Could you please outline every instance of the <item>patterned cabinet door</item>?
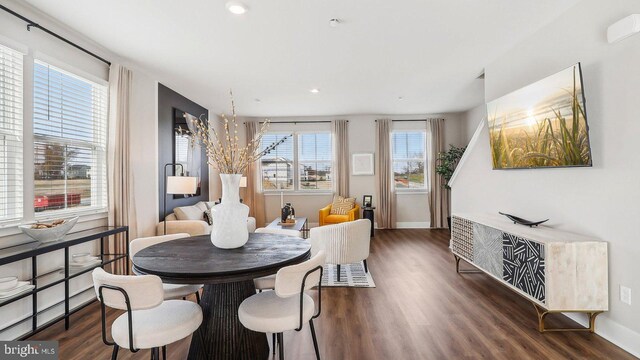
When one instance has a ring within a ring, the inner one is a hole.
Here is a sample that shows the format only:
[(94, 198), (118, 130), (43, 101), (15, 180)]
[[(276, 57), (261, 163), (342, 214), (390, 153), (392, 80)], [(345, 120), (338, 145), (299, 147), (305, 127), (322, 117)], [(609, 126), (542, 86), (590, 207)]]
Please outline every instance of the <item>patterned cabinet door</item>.
[(544, 248), (542, 244), (535, 242), (506, 233), (503, 233), (503, 280), (519, 289), (541, 302), (545, 304), (545, 271)]
[(479, 223), (473, 223), (473, 236), (474, 242), (473, 246), (474, 260), (474, 264), (498, 278), (503, 278), (503, 235), (502, 231), (496, 229)]
[(473, 236), (473, 223), (468, 220), (454, 216), (452, 218), (451, 241), (450, 245), (452, 252), (459, 255), (472, 262), (474, 261), (474, 256), (473, 245), (474, 241)]

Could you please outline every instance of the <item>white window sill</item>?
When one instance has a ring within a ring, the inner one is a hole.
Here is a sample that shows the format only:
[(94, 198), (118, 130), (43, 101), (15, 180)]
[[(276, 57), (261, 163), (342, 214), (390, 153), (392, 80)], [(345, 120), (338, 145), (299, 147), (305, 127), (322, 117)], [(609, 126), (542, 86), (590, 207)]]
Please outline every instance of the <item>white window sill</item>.
[(404, 189), (402, 190), (397, 190), (395, 191), (397, 195), (428, 195), (430, 191), (422, 189), (418, 189), (412, 190)]
[[(37, 221), (45, 221), (49, 219), (66, 218), (74, 216), (79, 216), (78, 223), (82, 223), (105, 219), (108, 217), (108, 213), (106, 209), (99, 210), (87, 211), (82, 212), (59, 214), (50, 214), (50, 217), (46, 217), (38, 218)], [(19, 220), (21, 221), (14, 221), (0, 224), (0, 237), (20, 234), (23, 232), (17, 227), (20, 225), (26, 225), (35, 223), (37, 220), (29, 221)]]
[(266, 196), (280, 196), (282, 192), (283, 196), (328, 196), (333, 195), (333, 191), (281, 191), (283, 192), (277, 191), (270, 191), (268, 192), (264, 192), (265, 197)]

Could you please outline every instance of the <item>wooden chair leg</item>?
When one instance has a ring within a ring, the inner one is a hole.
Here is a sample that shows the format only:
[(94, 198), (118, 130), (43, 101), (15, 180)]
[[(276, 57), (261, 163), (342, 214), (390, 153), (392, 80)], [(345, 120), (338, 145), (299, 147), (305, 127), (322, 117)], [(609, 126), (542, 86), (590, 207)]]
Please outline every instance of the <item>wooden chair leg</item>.
[(367, 260), (365, 259), (364, 258), (363, 262), (365, 273), (368, 273)]
[(199, 290), (195, 292), (196, 299), (198, 304), (200, 304), (201, 298), (200, 300), (200, 295)]
[(337, 282), (340, 282), (340, 276), (341, 268), (340, 264), (337, 264)]
[(116, 360), (117, 359), (118, 349), (119, 351), (119, 346), (116, 344), (114, 344), (112, 354), (111, 360), (112, 358), (112, 360)]
[(284, 354), (283, 337), (283, 333), (279, 333), (277, 334), (278, 340), (279, 358), (279, 360), (284, 360)]
[(313, 341), (315, 351), (317, 360), (320, 360), (320, 357), (318, 344), (316, 335), (313, 322), (311, 318), (309, 322), (309, 323)]
[(165, 344), (162, 348), (162, 356), (163, 360), (167, 360), (167, 347)]

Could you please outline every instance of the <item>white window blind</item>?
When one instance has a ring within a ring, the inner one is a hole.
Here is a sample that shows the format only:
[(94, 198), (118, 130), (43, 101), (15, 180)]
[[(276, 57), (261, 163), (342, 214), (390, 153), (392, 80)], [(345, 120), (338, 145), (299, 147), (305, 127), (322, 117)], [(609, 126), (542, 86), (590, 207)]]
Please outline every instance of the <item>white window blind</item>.
[(54, 67), (44, 62), (36, 60), (34, 67), (34, 207), (37, 217), (47, 216), (53, 213), (105, 209), (107, 204), (106, 159), (107, 131), (107, 87)]
[(293, 134), (289, 133), (268, 133), (263, 135), (261, 143), (261, 151), (271, 147), (273, 148), (261, 158), (262, 186), (264, 191), (273, 190), (294, 190), (294, 163)]
[(426, 146), (425, 131), (403, 131), (392, 133), (392, 152), (394, 184), (396, 189), (426, 189), (425, 173), (426, 153), (425, 148)]
[(0, 222), (14, 221), (22, 218), (23, 214), (23, 102), (23, 54), (0, 45)]
[(304, 133), (298, 134), (298, 162), (299, 176), (298, 181), (300, 190), (332, 190), (332, 152), (331, 133)]

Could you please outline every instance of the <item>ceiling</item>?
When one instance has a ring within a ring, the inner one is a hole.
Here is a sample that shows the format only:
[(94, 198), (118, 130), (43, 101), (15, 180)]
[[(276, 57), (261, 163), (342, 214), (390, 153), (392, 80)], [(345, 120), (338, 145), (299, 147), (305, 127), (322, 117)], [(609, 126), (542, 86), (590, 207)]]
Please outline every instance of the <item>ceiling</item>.
[[(373, 114), (420, 114), (464, 111), (484, 102), (483, 81), (477, 79), (484, 67), (510, 48), (574, 5), (579, 0), (301, 0), (243, 0), (250, 10), (243, 16), (233, 15), (225, 10), (225, 0), (109, 0), (26, 0), (32, 5), (112, 51), (157, 75), (163, 83), (216, 112), (228, 110), (228, 90), (233, 89), (239, 114), (247, 116), (283, 116)], [(329, 27), (331, 18), (341, 19), (339, 27)], [(311, 88), (319, 88), (319, 94), (309, 93)]]

